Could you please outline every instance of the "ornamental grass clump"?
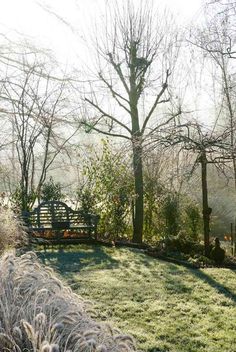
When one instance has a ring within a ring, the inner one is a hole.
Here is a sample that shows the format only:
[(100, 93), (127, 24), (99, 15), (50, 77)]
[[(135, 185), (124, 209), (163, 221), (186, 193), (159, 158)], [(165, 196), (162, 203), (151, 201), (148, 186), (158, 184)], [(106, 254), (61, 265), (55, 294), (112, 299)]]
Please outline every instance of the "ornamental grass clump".
[(36, 255), (32, 252), (28, 252), (20, 257), (16, 257), (13, 253), (6, 253), (0, 260), (0, 351), (25, 352), (108, 352), (136, 351), (133, 338), (128, 335), (124, 335), (106, 323), (98, 323), (89, 316), (88, 312), (91, 308), (91, 303), (74, 294), (70, 288), (65, 286), (54, 274), (50, 268), (44, 267), (38, 262)]
[(27, 235), (25, 231), (25, 229), (23, 225), (19, 219), (13, 212), (13, 211), (6, 206), (4, 206), (0, 205), (0, 252), (2, 252), (6, 249), (10, 248), (14, 248), (18, 247), (27, 243)]

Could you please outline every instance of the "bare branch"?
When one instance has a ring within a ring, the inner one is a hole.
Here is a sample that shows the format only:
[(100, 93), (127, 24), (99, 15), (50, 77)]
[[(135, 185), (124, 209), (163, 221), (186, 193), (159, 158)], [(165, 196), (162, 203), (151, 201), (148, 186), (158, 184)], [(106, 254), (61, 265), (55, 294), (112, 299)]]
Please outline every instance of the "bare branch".
[(121, 69), (120, 64), (121, 63), (116, 64), (111, 53), (108, 53), (109, 60), (111, 64), (117, 73), (126, 91), (129, 96), (130, 92), (130, 91), (127, 84), (125, 80), (125, 78)]
[(115, 91), (111, 84), (108, 83), (106, 79), (105, 79), (101, 73), (100, 72), (99, 76), (103, 82), (104, 82), (111, 92), (113, 97), (117, 102), (119, 106), (120, 106), (130, 114), (131, 112), (125, 105), (121, 103), (121, 102), (118, 98), (122, 99), (124, 101), (129, 104), (129, 101), (118, 93), (118, 92)]
[(170, 99), (162, 100), (160, 102), (160, 99), (166, 90), (168, 86), (167, 81), (168, 83), (168, 79), (170, 75), (170, 73), (168, 69), (166, 72), (166, 76), (165, 81), (162, 86), (162, 88), (158, 95), (157, 96), (154, 103), (144, 121), (143, 125), (141, 129), (141, 133), (144, 133), (146, 127), (150, 119), (158, 104), (168, 102), (170, 101)]
[(117, 134), (109, 132), (104, 131), (100, 129), (99, 129), (93, 125), (92, 126), (89, 124), (83, 121), (80, 123), (85, 126), (89, 128), (89, 131), (86, 133), (88, 133), (92, 130), (93, 130), (97, 132), (108, 136), (122, 138), (129, 140), (131, 139), (128, 136), (120, 134)]
[(87, 98), (85, 98), (85, 102), (86, 101), (94, 107), (101, 113), (103, 117), (107, 117), (108, 118), (119, 125), (120, 126), (127, 130), (130, 134), (132, 133), (130, 129), (124, 124), (113, 116), (105, 112), (104, 110), (91, 100)]

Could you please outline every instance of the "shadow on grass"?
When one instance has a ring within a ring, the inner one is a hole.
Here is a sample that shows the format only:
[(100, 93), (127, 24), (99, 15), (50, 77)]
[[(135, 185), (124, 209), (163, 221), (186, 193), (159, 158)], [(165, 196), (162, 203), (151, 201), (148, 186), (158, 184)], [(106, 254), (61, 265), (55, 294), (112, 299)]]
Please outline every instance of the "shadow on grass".
[(218, 293), (223, 295), (227, 298), (231, 299), (235, 304), (236, 302), (236, 294), (229, 289), (229, 288), (222, 284), (218, 282), (214, 279), (208, 275), (204, 272), (198, 269), (192, 269), (190, 270), (192, 274), (206, 283), (216, 290)]
[[(232, 300), (235, 304), (236, 302), (236, 294), (226, 286), (220, 283), (213, 278), (209, 275), (200, 269), (194, 269), (186, 268), (186, 269), (191, 275), (196, 277), (198, 279), (202, 280), (203, 282), (207, 284), (211, 287), (219, 294), (223, 295), (227, 298)], [(171, 289), (180, 293), (190, 292), (195, 288), (193, 287), (187, 287), (183, 282), (184, 279), (181, 279), (181, 276), (180, 265), (170, 264), (169, 268), (171, 268), (171, 273), (165, 275), (165, 279), (167, 288)], [(173, 273), (175, 276), (177, 277), (173, 277)]]
[[(128, 271), (132, 262), (132, 271), (137, 274), (140, 273), (140, 265), (143, 265), (151, 269), (153, 268), (153, 262), (148, 256), (144, 255), (138, 256), (138, 258), (130, 262), (130, 258), (124, 261), (118, 261), (112, 257), (112, 253), (110, 254), (106, 247), (95, 245), (91, 246), (78, 245), (74, 246), (62, 247), (61, 248), (45, 251), (41, 251), (37, 253), (42, 262), (51, 266), (62, 274), (70, 272), (78, 272), (86, 268), (86, 270), (94, 270), (111, 269), (121, 267)], [(163, 278), (166, 282), (166, 286), (167, 290), (177, 293), (190, 293), (193, 288), (186, 285), (180, 277), (184, 274), (183, 267), (169, 262), (168, 265), (168, 271), (163, 273)], [(210, 286), (222, 295), (236, 303), (236, 294), (227, 287), (220, 283), (204, 272), (198, 269), (184, 268), (190, 273)], [(140, 250), (132, 249), (131, 252), (136, 252), (140, 254)], [(158, 276), (153, 275), (153, 278), (158, 279)]]
[(119, 262), (106, 252), (103, 247), (99, 246), (91, 246), (87, 247), (78, 245), (64, 248), (60, 247), (45, 251), (41, 251), (37, 252), (38, 257), (41, 259), (44, 264), (48, 264), (58, 271), (62, 274), (66, 272), (78, 272), (82, 270), (86, 267), (88, 271), (90, 267), (91, 270), (98, 269), (111, 269), (119, 266)]
[[(171, 291), (175, 291), (181, 293), (190, 292), (195, 288), (186, 286), (184, 282), (183, 283), (184, 278), (181, 278), (184, 273), (182, 268), (184, 268), (193, 276), (201, 280), (207, 284), (211, 287), (219, 294), (223, 295), (227, 298), (232, 300), (236, 304), (236, 293), (226, 286), (220, 283), (213, 278), (209, 275), (200, 269), (196, 268), (189, 268), (188, 266), (179, 264), (172, 263), (169, 261), (167, 261), (169, 270), (164, 275), (164, 279), (166, 283), (166, 288)], [(236, 274), (235, 270), (232, 271)]]
[[(179, 264), (172, 263), (168, 261), (168, 270), (163, 273), (163, 279), (165, 282), (165, 286), (168, 291), (172, 291), (174, 293), (190, 293), (195, 287), (190, 287), (185, 284), (184, 280), (184, 274), (183, 267), (189, 273), (202, 281), (207, 284), (211, 287), (219, 294), (224, 295), (227, 299), (231, 299), (236, 304), (236, 293), (226, 286), (217, 281), (209, 275), (200, 269), (194, 268), (188, 268), (188, 266), (183, 266)], [(143, 260), (143, 264), (149, 265), (149, 263)]]

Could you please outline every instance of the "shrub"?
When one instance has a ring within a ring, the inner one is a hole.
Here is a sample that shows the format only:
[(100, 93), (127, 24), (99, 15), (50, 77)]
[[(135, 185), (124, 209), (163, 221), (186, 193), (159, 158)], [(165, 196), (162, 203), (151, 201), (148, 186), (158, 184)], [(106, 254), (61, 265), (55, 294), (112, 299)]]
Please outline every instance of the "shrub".
[(10, 200), (12, 207), (15, 211), (20, 211), (18, 210), (25, 211), (29, 211), (31, 210), (34, 203), (37, 198), (37, 195), (34, 189), (31, 190), (27, 192), (26, 191), (21, 185), (18, 185), (15, 190), (11, 193), (10, 198)]
[(88, 185), (84, 185), (84, 186), (78, 188), (76, 192), (77, 200), (78, 200), (80, 205), (80, 209), (82, 210), (86, 213), (92, 213), (95, 211), (96, 199), (96, 195), (93, 194), (93, 188)]
[(199, 207), (198, 209), (197, 205), (189, 203), (185, 209), (185, 225), (184, 223), (187, 232), (186, 235), (188, 237), (193, 241), (198, 241), (199, 239), (199, 235), (200, 223), (201, 217)]
[(104, 140), (102, 152), (99, 156), (95, 150), (87, 162), (84, 164), (83, 172), (85, 179), (84, 185), (79, 187), (77, 193), (77, 197), (81, 207), (85, 210), (94, 211), (100, 215), (100, 219), (98, 227), (98, 231), (100, 235), (110, 239), (113, 239), (127, 236), (130, 232), (131, 225), (132, 203), (134, 198), (133, 185), (133, 179), (126, 158), (128, 157), (123, 153), (112, 149), (108, 141)]
[(135, 351), (133, 338), (127, 335), (122, 334), (105, 323), (98, 323), (89, 316), (89, 310), (91, 313), (91, 304), (73, 293), (69, 287), (65, 287), (60, 280), (57, 279), (51, 269), (40, 265), (35, 254), (31, 252), (29, 252), (19, 257), (9, 253), (2, 257), (0, 261), (0, 341), (1, 351), (24, 352), (22, 351), (33, 352), (75, 352), (79, 351), (84, 352), (118, 352)]
[(165, 220), (165, 225), (166, 223), (165, 230), (166, 236), (169, 237), (177, 236), (179, 232), (180, 228), (180, 215), (179, 202), (178, 195), (174, 193), (169, 193), (166, 198), (162, 208), (163, 216)]
[(165, 187), (151, 174), (146, 172), (144, 175), (144, 230), (143, 228), (144, 236), (144, 240), (150, 244), (155, 244), (159, 239), (163, 237), (165, 231), (163, 231), (166, 223), (162, 213), (162, 208), (163, 202), (166, 192)]
[(207, 257), (203, 255), (197, 254), (196, 254), (192, 257), (190, 257), (188, 258), (188, 262), (196, 266), (201, 267), (210, 267), (214, 266), (214, 261)]
[(165, 242), (166, 249), (167, 251), (178, 252), (186, 254), (192, 254), (190, 255), (199, 254), (203, 254), (204, 252), (204, 245), (200, 243), (193, 241), (185, 237), (179, 236), (175, 238), (167, 238)]
[(46, 201), (57, 200), (59, 201), (63, 199), (64, 197), (64, 195), (62, 191), (62, 186), (60, 182), (54, 182), (53, 178), (51, 176), (49, 180), (49, 181), (44, 183), (44, 184), (42, 187), (41, 193), (41, 197), (42, 201)]
[(27, 243), (27, 235), (25, 231), (24, 230), (24, 226), (13, 212), (12, 210), (5, 206), (0, 206), (0, 252), (1, 252), (8, 248), (16, 248), (16, 247), (21, 245)]

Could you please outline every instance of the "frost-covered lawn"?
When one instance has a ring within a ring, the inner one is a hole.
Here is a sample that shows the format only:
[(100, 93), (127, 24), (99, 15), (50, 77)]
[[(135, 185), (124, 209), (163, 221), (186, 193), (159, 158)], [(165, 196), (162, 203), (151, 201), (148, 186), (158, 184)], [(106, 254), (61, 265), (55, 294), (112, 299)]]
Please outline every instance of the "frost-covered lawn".
[(95, 309), (100, 320), (109, 320), (114, 325), (126, 332), (133, 335), (137, 340), (139, 348), (145, 351), (160, 352), (236, 352), (236, 272), (228, 269), (212, 269), (196, 270), (161, 261), (147, 256), (137, 250), (109, 248), (105, 247), (81, 245), (60, 251), (48, 252), (41, 255), (45, 262), (57, 270), (78, 294), (95, 302)]

